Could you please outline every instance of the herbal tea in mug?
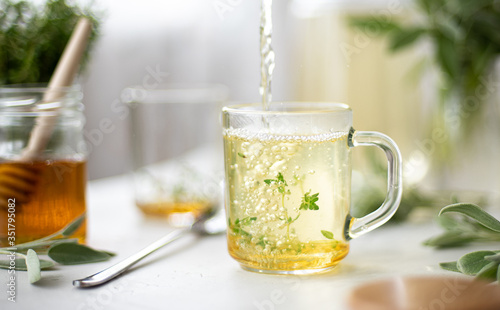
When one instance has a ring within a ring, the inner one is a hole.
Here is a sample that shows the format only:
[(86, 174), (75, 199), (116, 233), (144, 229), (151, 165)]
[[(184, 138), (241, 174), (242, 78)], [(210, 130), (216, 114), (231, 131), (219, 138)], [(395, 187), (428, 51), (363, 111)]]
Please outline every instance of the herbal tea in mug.
[[(223, 109), (226, 186), (226, 209), (228, 221), (228, 252), (247, 270), (270, 273), (293, 274), (303, 274), (321, 272), (332, 268), (347, 255), (349, 248), (348, 241), (385, 223), (395, 213), (401, 198), (401, 157), (395, 143), (385, 135), (374, 132), (357, 132), (352, 129), (352, 112), (347, 105), (328, 103), (275, 103), (265, 112), (260, 104), (231, 106)], [(350, 204), (351, 171), (350, 148), (360, 145), (373, 145), (382, 148), (387, 155), (389, 166), (388, 172), (389, 178), (387, 199), (378, 210), (362, 218), (352, 218), (349, 214)]]

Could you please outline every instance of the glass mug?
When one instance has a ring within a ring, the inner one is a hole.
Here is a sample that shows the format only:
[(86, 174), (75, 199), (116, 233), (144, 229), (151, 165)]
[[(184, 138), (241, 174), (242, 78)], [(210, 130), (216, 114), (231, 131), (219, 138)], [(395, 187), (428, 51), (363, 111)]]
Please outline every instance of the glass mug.
[[(355, 131), (352, 127), (352, 112), (348, 105), (335, 103), (274, 103), (268, 111), (264, 111), (261, 104), (237, 105), (223, 108), (223, 128), (225, 160), (225, 202), (228, 230), (228, 252), (244, 269), (257, 272), (281, 274), (307, 274), (325, 271), (334, 267), (347, 255), (349, 248), (348, 241), (364, 234), (382, 225), (389, 220), (396, 211), (401, 199), (402, 185), (401, 155), (394, 141), (382, 133)], [(388, 160), (388, 192), (384, 203), (375, 211), (361, 218), (355, 218), (350, 215), (351, 169), (351, 148), (357, 146), (377, 146), (385, 152)]]
[(130, 130), (135, 203), (144, 214), (165, 218), (172, 226), (189, 226), (196, 218), (212, 209), (221, 199), (221, 190), (213, 190), (222, 180), (222, 159), (220, 142), (220, 110), (227, 97), (227, 87), (219, 84), (163, 84), (160, 88), (146, 90), (140, 87), (128, 87), (123, 94), (130, 108)]

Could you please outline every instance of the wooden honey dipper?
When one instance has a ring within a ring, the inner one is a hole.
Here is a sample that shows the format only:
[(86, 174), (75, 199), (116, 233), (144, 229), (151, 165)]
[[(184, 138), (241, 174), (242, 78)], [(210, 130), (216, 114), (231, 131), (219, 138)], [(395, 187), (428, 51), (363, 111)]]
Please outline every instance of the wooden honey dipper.
[[(50, 80), (46, 91), (42, 99), (43, 103), (53, 102), (61, 99), (65, 94), (65, 88), (71, 86), (78, 69), (81, 59), (86, 48), (91, 31), (91, 22), (85, 18), (80, 18), (67, 44)], [(0, 165), (0, 207), (6, 208), (10, 199), (15, 199), (16, 204), (29, 202), (31, 194), (34, 190), (39, 177), (37, 170), (28, 166), (22, 164), (18, 165), (13, 164), (5, 165)], [(31, 162), (40, 157), (51, 137), (57, 118), (58, 107), (52, 110), (56, 115), (42, 115), (37, 117), (36, 122), (31, 133), (28, 144), (19, 157), (13, 163), (20, 163)]]

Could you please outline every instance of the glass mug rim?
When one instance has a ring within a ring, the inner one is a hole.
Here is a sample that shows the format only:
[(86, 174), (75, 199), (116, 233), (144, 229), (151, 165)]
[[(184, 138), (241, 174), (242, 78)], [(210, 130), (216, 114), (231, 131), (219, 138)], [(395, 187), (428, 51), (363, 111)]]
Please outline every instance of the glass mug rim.
[(333, 113), (352, 113), (352, 110), (350, 106), (344, 103), (336, 102), (320, 102), (298, 101), (282, 101), (278, 102), (274, 102), (270, 105), (269, 110), (264, 110), (262, 103), (250, 103), (236, 104), (223, 107), (222, 112), (225, 113), (247, 115), (300, 115), (304, 114), (311, 115), (321, 115)]

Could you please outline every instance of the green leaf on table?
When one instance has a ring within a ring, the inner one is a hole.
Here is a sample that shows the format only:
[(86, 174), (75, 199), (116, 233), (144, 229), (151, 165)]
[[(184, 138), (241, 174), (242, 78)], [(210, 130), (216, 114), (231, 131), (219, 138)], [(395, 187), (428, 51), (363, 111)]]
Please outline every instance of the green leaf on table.
[(104, 250), (99, 250), (102, 252), (107, 254), (112, 257), (116, 256), (116, 253)]
[(440, 267), (445, 270), (456, 272), (462, 272), (458, 269), (457, 265), (457, 261), (453, 261), (455, 262), (444, 262), (439, 264)]
[(494, 255), (485, 256), (485, 259), (491, 261), (491, 262), (495, 262), (500, 263), (500, 253), (497, 252), (499, 251), (494, 251), (497, 253)]
[(30, 248), (27, 252), (26, 259), (26, 264), (27, 268), (28, 276), (30, 283), (34, 283), (40, 280), (41, 278), (41, 265), (38, 257), (35, 251), (31, 249)]
[(491, 230), (498, 232), (500, 232), (500, 223), (497, 219), (486, 212), (478, 206), (474, 204), (466, 203), (456, 203), (458, 204), (453, 204), (445, 207), (440, 211), (439, 215), (451, 212), (455, 212), (463, 214), (475, 220), (482, 225)]
[(442, 215), (437, 217), (438, 224), (443, 228), (447, 230), (454, 230), (459, 229), (464, 226), (454, 218), (450, 216), (446, 215)]
[(496, 280), (497, 276), (498, 269), (499, 264), (495, 262), (490, 262), (490, 263), (486, 265), (478, 272), (477, 277), (477, 278), (487, 280)]
[[(15, 266), (14, 270), (23, 271), (27, 271), (27, 267), (25, 258), (18, 258), (14, 260)], [(53, 267), (55, 265), (54, 262), (46, 260), (40, 259), (39, 258), (40, 264), (40, 269), (43, 270), (49, 269)], [(10, 268), (10, 264), (11, 260), (7, 260), (0, 260), (0, 269), (12, 269)]]
[(461, 246), (466, 244), (476, 239), (475, 237), (459, 233), (455, 231), (449, 231), (432, 238), (426, 240), (423, 244), (427, 246), (434, 246), (440, 248), (452, 247)]
[(426, 30), (421, 28), (408, 28), (406, 29), (400, 29), (392, 34), (390, 44), (390, 51), (397, 51), (409, 46), (417, 40), (420, 36), (426, 32)]
[(105, 252), (96, 250), (81, 244), (69, 243), (63, 243), (55, 245), (49, 249), (48, 256), (55, 261), (61, 264), (66, 265), (73, 265), (82, 264), (105, 261), (111, 258), (111, 255)]
[[(66, 238), (62, 238), (60, 239), (56, 239), (44, 241), (41, 241), (36, 243), (32, 243), (24, 245), (20, 245), (16, 246), (16, 252), (19, 253), (26, 253), (28, 249), (33, 249), (38, 255), (42, 255), (47, 254), (49, 248), (54, 245), (56, 244), (63, 243), (78, 243), (78, 239), (76, 238), (64, 239)], [(7, 250), (11, 250), (14, 248), (7, 248)]]
[(85, 213), (78, 217), (64, 228), (61, 233), (64, 237), (67, 237), (72, 235), (82, 224), (85, 219)]
[(334, 239), (334, 236), (332, 232), (324, 230), (321, 230), (321, 232), (325, 238), (330, 239)]
[(494, 255), (495, 253), (491, 251), (475, 251), (477, 252), (472, 252), (464, 255), (458, 260), (457, 265), (458, 269), (464, 274), (469, 275), (476, 275), (487, 265), (491, 263), (491, 262), (485, 259), (485, 256)]
[(500, 284), (500, 268), (498, 268), (497, 271), (497, 280)]

